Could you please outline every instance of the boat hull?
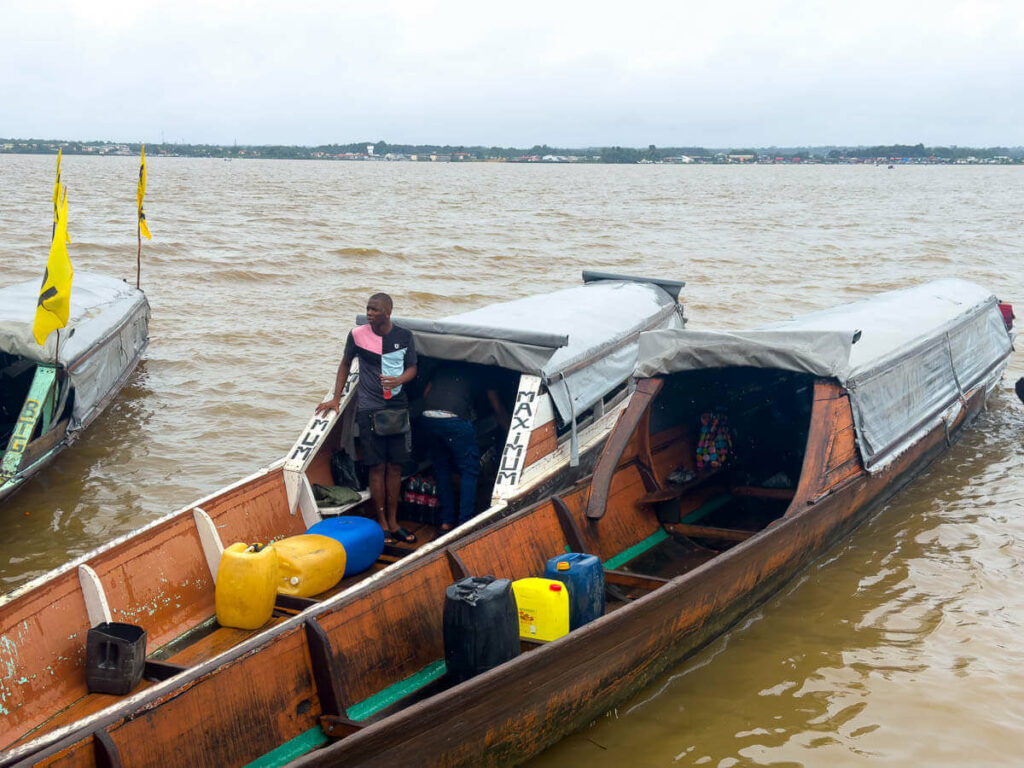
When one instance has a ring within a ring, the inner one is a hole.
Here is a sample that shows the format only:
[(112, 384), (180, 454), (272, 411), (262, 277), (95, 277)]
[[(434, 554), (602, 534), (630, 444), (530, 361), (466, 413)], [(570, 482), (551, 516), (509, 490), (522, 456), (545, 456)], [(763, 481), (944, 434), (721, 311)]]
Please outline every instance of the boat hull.
[[(309, 753), (289, 766), (374, 766), (385, 765), (492, 766), (517, 764), (583, 727), (727, 630), (869, 517), (948, 448), (947, 430), (940, 425), (884, 472), (873, 475), (862, 474), (814, 503), (797, 498), (806, 507), (715, 559), (646, 596), (547, 646), (543, 652), (534, 652), (363, 729), (326, 748)], [(984, 390), (975, 393), (951, 432), (952, 436), (974, 419), (985, 403)]]
[[(954, 420), (938, 424), (882, 472), (848, 471), (834, 435), (852, 428), (847, 401), (833, 385), (818, 386), (815, 420), (804, 459), (805, 473), (786, 516), (710, 561), (564, 637), (468, 681), (403, 708), (386, 708), (365, 725), (337, 719), (336, 742), (315, 750), (324, 741), (319, 714), (331, 711), (345, 694), (344, 654), (331, 650), (331, 634), (343, 631), (372, 643), (365, 631), (378, 625), (374, 619), (358, 619), (354, 625), (302, 615), (259, 638), (243, 643), (210, 665), (196, 667), (156, 689), (132, 697), (120, 706), (76, 727), (43, 750), (19, 753), (0, 764), (96, 765), (104, 754), (118, 756), (123, 764), (159, 766), (165, 761), (160, 745), (175, 745), (177, 763), (204, 766), (243, 765), (264, 755), (265, 764), (308, 766), (435, 765), (441, 766), (517, 764), (586, 725), (721, 634), (856, 527), (938, 457), (984, 406), (986, 389), (975, 390)], [(443, 553), (419, 565), (439, 581), (451, 580)], [(330, 660), (320, 665), (336, 682), (317, 677), (315, 656), (321, 654)], [(386, 610), (384, 602), (367, 602), (367, 615)], [(403, 574), (394, 571), (379, 587), (399, 583)], [(574, 505), (577, 526), (586, 526), (581, 505)], [(318, 619), (328, 639), (318, 646)], [(389, 631), (402, 634), (408, 625), (398, 622)], [(430, 638), (407, 637), (413, 648)], [(290, 734), (283, 745), (271, 733)], [(631, 498), (619, 496), (616, 504), (632, 504)], [(480, 531), (469, 538), (498, 534)]]

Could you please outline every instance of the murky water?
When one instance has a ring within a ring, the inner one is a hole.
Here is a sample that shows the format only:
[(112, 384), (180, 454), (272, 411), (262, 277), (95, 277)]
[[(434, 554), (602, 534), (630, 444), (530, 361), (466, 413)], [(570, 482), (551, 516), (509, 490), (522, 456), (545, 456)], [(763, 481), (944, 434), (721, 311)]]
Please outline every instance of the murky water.
[[(685, 279), (684, 301), (693, 326), (735, 328), (822, 307), (933, 277), (960, 276), (980, 282), (1024, 311), (1024, 172), (1011, 167), (659, 167), (378, 164), (167, 159), (150, 157), (147, 213), (154, 240), (143, 245), (142, 283), (153, 305), (150, 351), (129, 385), (76, 446), (1, 508), (5, 533), (0, 549), (0, 588), (6, 590), (245, 475), (283, 454), (331, 382), (345, 334), (369, 293), (385, 289), (396, 299), (396, 315), (436, 316), (576, 282), (583, 267)], [(1008, 385), (1024, 373), (1024, 353), (1017, 352), (1003, 387), (972, 431), (895, 501), (735, 629), (623, 706), (531, 762), (537, 767), (586, 762), (591, 765), (1003, 765), (1019, 763), (1024, 711), (1024, 412)], [(135, 279), (135, 159), (66, 157), (62, 174), (70, 189), (72, 256), (76, 267)], [(41, 276), (48, 248), (53, 157), (0, 156), (0, 284)]]

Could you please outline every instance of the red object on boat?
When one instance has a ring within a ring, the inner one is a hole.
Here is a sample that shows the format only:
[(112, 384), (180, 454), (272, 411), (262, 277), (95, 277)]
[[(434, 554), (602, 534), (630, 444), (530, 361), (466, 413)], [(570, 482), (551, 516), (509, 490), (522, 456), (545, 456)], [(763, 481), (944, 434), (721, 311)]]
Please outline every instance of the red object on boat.
[(1012, 330), (1013, 326), (1013, 321), (1015, 317), (1011, 303), (1000, 302), (999, 307), (1003, 316), (1004, 322), (1008, 331)]

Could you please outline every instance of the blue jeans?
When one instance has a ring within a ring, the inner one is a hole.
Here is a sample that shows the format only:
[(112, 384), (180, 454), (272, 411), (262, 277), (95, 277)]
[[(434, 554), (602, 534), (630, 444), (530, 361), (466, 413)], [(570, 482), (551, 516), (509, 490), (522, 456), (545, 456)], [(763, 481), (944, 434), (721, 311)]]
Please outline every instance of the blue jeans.
[(463, 523), (475, 516), (475, 500), (479, 466), (479, 452), (475, 430), (471, 422), (457, 418), (432, 418), (426, 417), (422, 420), (428, 439), (428, 447), (434, 467), (443, 523), (453, 525), (456, 519), (453, 477), (453, 466), (461, 475), (458, 523)]

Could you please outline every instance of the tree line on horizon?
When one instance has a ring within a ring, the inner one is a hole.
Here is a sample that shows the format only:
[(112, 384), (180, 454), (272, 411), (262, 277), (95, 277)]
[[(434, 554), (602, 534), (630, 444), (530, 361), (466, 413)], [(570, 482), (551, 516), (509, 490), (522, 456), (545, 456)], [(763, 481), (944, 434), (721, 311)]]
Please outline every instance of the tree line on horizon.
[[(633, 164), (644, 161), (655, 162), (682, 156), (709, 159), (721, 154), (765, 156), (824, 160), (890, 158), (926, 159), (931, 157), (955, 160), (973, 157), (981, 159), (1007, 157), (1017, 160), (1024, 158), (1024, 147), (978, 147), (906, 145), (842, 146), (746, 147), (710, 148), (690, 146), (658, 147), (652, 144), (645, 148), (615, 146), (574, 148), (537, 145), (527, 148), (472, 145), (413, 145), (366, 141), (343, 144), (329, 144), (314, 146), (288, 145), (233, 145), (165, 143), (146, 143), (151, 154), (163, 152), (182, 156), (239, 158), (249, 156), (272, 159), (307, 159), (325, 155), (362, 154), (372, 145), (374, 155), (465, 155), (472, 159), (495, 159), (512, 160), (523, 157), (572, 156), (591, 162)], [(141, 143), (101, 141), (72, 141), (52, 139), (0, 139), (0, 152), (28, 154), (55, 154), (60, 147), (67, 154), (96, 154), (104, 148), (123, 147), (134, 154), (139, 151)]]

